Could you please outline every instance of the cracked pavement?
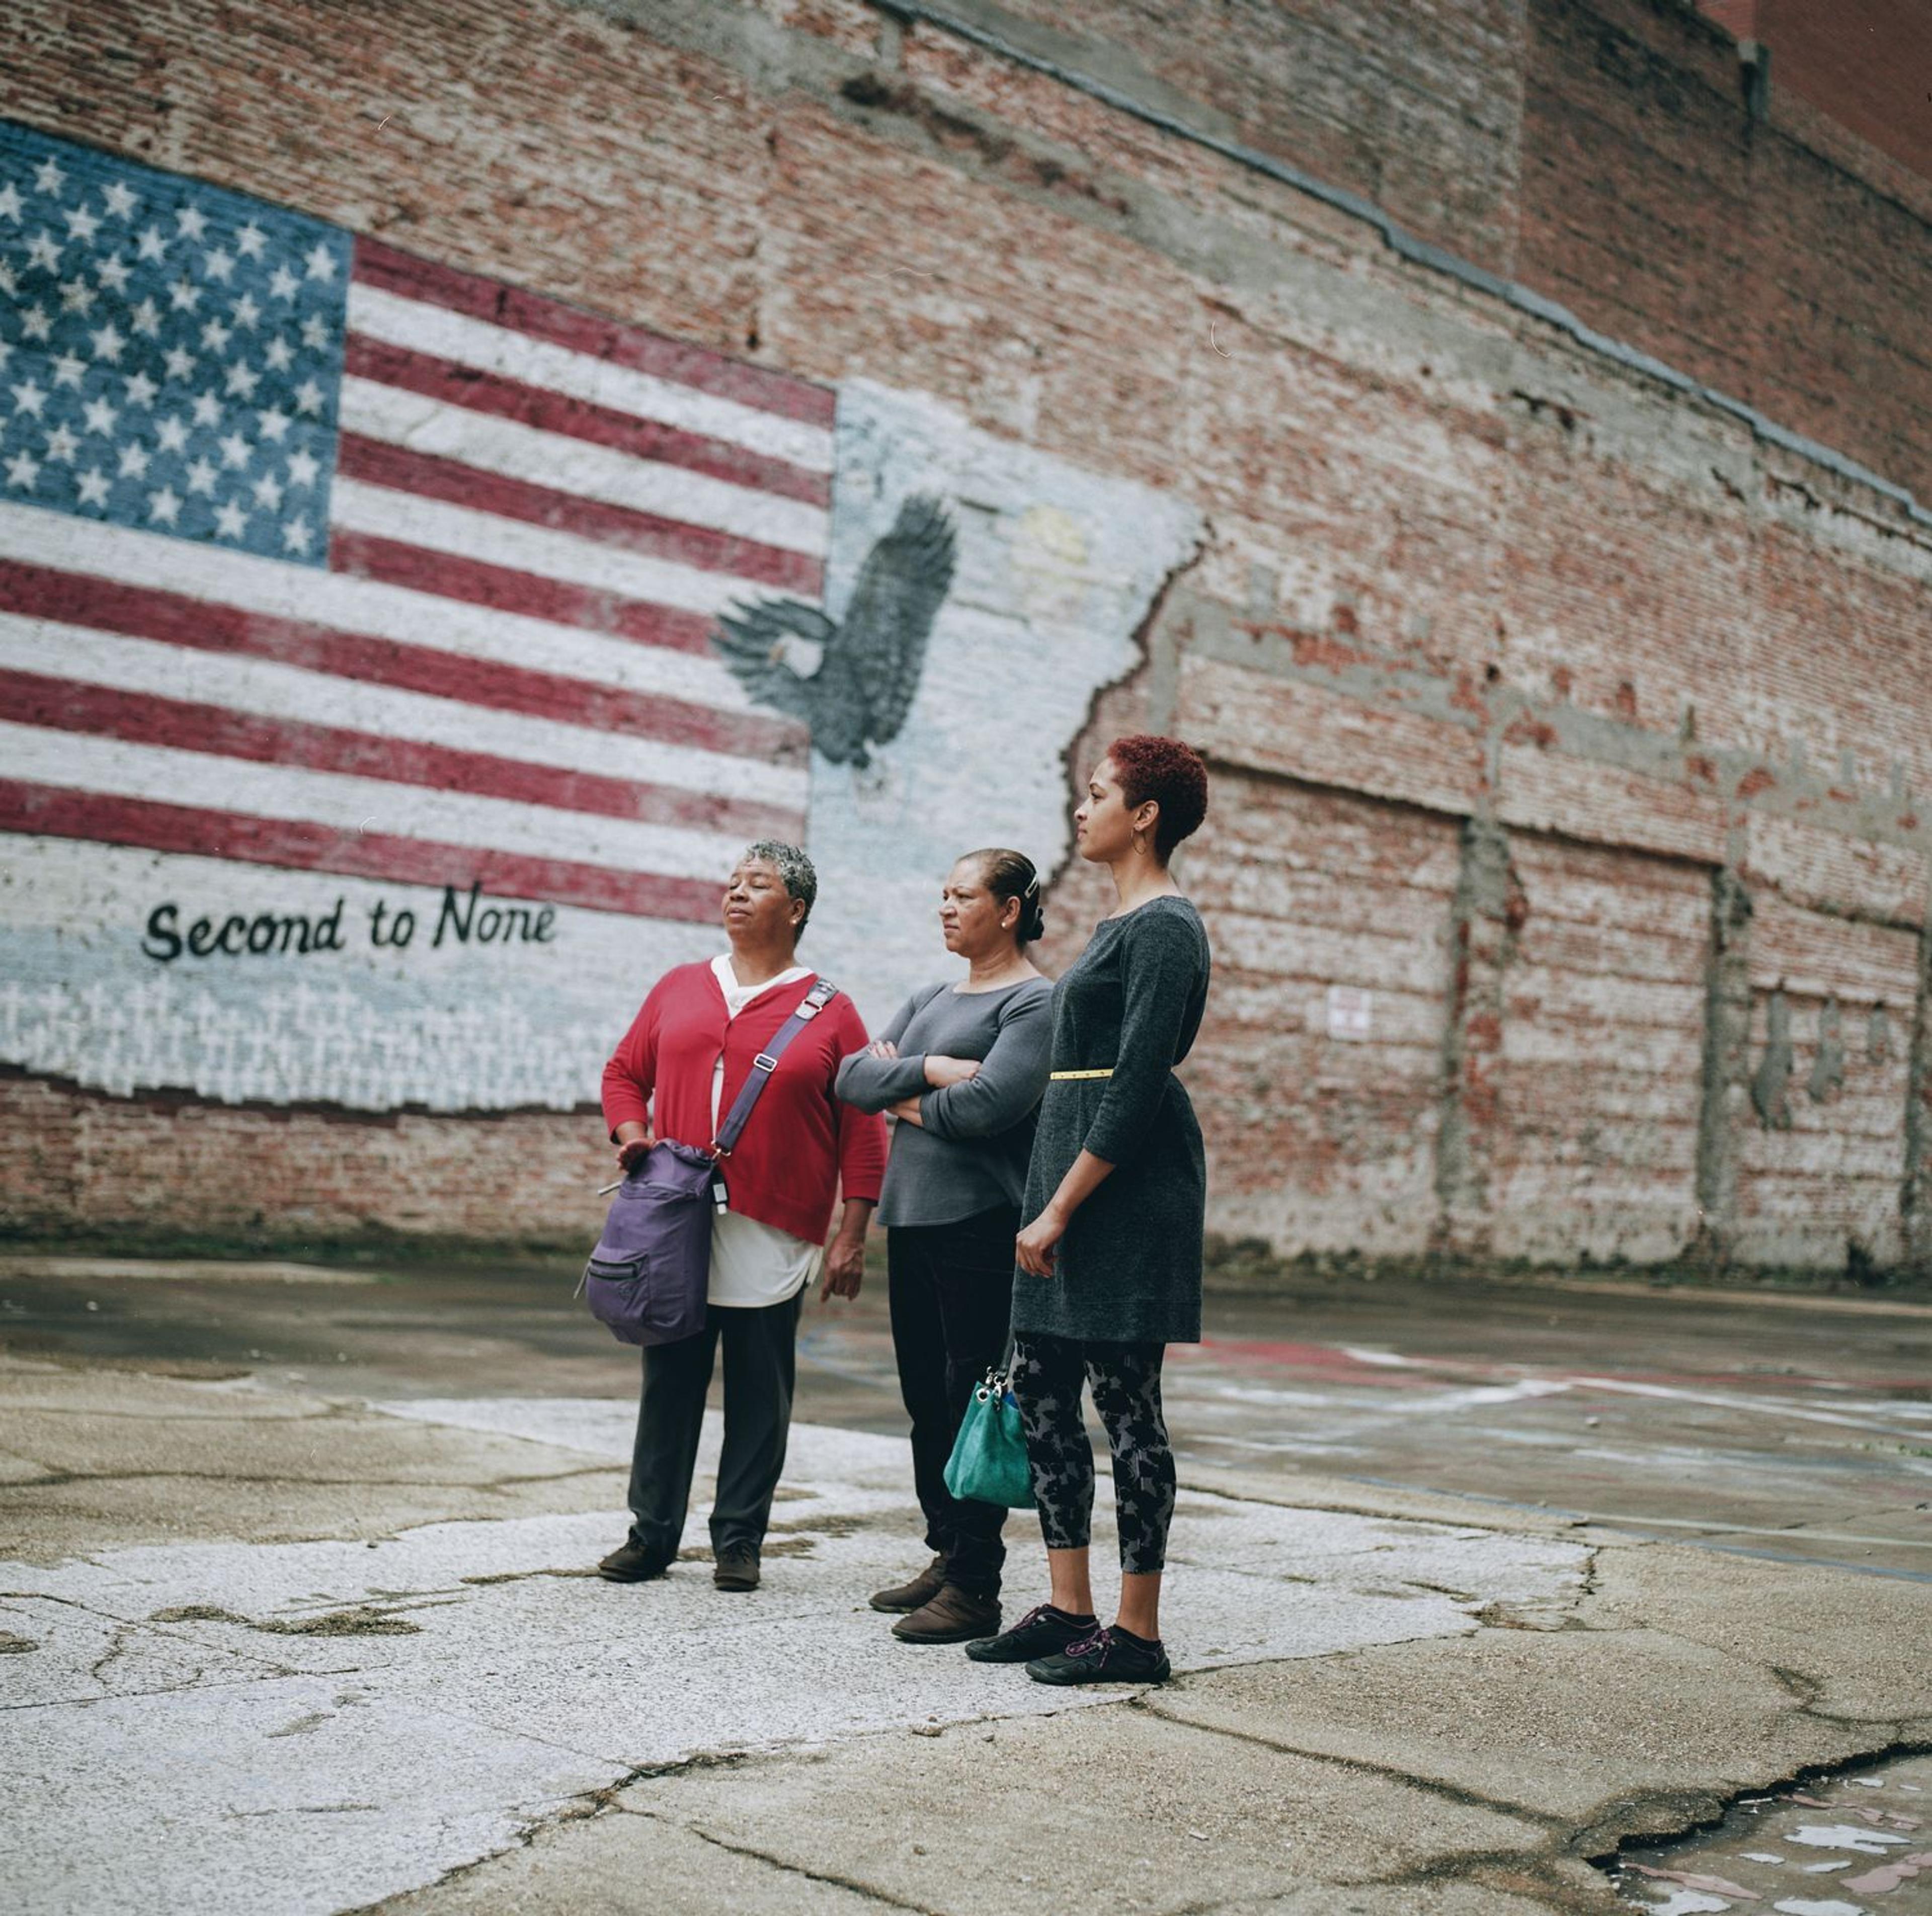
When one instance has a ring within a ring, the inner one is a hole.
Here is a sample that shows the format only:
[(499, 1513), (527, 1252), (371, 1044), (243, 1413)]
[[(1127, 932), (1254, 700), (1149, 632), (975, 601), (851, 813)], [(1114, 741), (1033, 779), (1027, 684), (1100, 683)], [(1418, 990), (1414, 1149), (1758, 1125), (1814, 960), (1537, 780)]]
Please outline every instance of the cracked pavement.
[[(944, 1650), (895, 1645), (863, 1597), (920, 1557), (904, 1447), (881, 1396), (877, 1324), (824, 1319), (808, 1337), (800, 1415), (760, 1591), (721, 1597), (698, 1552), (658, 1584), (613, 1587), (584, 1573), (621, 1531), (630, 1364), (543, 1291), (484, 1294), (464, 1328), (422, 1322), (427, 1285), (303, 1282), (108, 1275), (77, 1260), (58, 1273), (0, 1267), (0, 1300), (53, 1297), (49, 1320), (0, 1355), (0, 1718), (10, 1889), (30, 1912), (614, 1909), (1329, 1911), (1423, 1916), (1624, 1909), (1593, 1858), (1718, 1820), (1738, 1798), (1852, 1762), (1932, 1745), (1932, 1598), (1910, 1518), (1925, 1487), (1911, 1444), (1879, 1438), (1844, 1477), (1844, 1421), (1912, 1433), (1926, 1394), (1858, 1371), (1778, 1390), (1802, 1417), (1752, 1474), (1762, 1393), (1737, 1378), (1672, 1376), (1616, 1524), (1550, 1456), (1550, 1355), (1478, 1378), (1416, 1321), (1402, 1345), (1262, 1336), (1229, 1310), (1227, 1333), (1180, 1370), (1174, 1420), (1186, 1442), (1167, 1624), (1178, 1678), (1160, 1690), (1053, 1691)], [(1378, 1483), (1336, 1468), (1381, 1420), (1400, 1447), (1434, 1444), (1436, 1468)], [(1696, 1441), (1721, 1456), (1706, 1507), (1691, 1480), (1666, 1502), (1641, 1493)], [(1924, 1318), (1872, 1318), (1886, 1372), (1921, 1360)], [(1016, 1522), (1009, 1607), (1036, 1600), (1037, 1551)], [(1580, 1377), (1654, 1382), (1663, 1372), (1600, 1345)], [(219, 1286), (227, 1329), (198, 1349), (181, 1327)], [(1818, 1366), (1824, 1311), (1773, 1312)], [(1870, 1907), (1916, 1909), (1914, 1879)], [(68, 1292), (110, 1306), (70, 1324)]]

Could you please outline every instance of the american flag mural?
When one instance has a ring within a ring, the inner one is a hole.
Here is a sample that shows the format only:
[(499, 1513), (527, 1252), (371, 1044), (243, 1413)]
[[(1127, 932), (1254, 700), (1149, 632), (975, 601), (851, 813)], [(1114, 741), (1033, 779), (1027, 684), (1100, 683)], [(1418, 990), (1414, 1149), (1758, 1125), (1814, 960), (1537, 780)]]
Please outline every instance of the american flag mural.
[[(720, 877), (748, 839), (804, 837), (809, 748), (802, 724), (754, 703), (712, 646), (718, 614), (762, 596), (815, 601), (822, 593), (832, 478), (832, 393), (420, 259), (284, 209), (0, 123), (0, 820), (14, 929), (0, 1016), (0, 1058), (116, 1088), (188, 1081), (218, 1095), (485, 1105), (580, 1102), (579, 1075), (655, 964), (713, 949)], [(520, 900), (524, 949), (501, 961), (530, 1010), (520, 1039), (446, 979), (432, 1003), (380, 932), (405, 908), (424, 922), (409, 964), (448, 965), (458, 944), (440, 887), (476, 912)], [(368, 979), (350, 984), (261, 931), (260, 919), (298, 914), (304, 935), (340, 901)], [(590, 997), (560, 997), (557, 949), (571, 942), (603, 982)], [(450, 1086), (448, 1058), (490, 1047), (461, 1086)], [(206, 954), (170, 952), (205, 917)], [(549, 907), (548, 938), (528, 937), (536, 907)], [(177, 956), (207, 956), (190, 987)]]

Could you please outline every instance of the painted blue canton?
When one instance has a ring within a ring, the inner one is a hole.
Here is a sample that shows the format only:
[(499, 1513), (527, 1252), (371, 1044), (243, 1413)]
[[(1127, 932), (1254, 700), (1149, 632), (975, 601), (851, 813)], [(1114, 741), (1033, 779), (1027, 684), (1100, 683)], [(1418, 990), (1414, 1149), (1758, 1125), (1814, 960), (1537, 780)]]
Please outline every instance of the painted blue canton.
[(345, 231), (275, 207), (0, 121), (0, 503), (21, 503), (315, 566), (326, 563), (352, 238)]

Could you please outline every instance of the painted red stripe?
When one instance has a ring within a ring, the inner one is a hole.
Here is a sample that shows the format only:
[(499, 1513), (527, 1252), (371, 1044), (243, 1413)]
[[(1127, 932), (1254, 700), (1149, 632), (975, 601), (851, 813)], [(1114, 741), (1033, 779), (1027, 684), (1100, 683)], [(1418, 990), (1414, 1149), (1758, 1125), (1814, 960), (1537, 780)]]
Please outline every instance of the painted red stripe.
[(596, 444), (652, 463), (670, 465), (757, 490), (829, 509), (831, 476), (698, 434), (376, 339), (351, 333), (346, 341), (346, 373), (451, 404)]
[(454, 886), (464, 892), (476, 883), (490, 895), (650, 918), (709, 923), (717, 918), (722, 884), (500, 853), (386, 835), (346, 832), (315, 824), (252, 817), (218, 810), (113, 797), (0, 778), (0, 829), (430, 886)]
[(368, 733), (242, 712), (224, 706), (88, 684), (19, 670), (0, 669), (0, 718), (28, 724), (262, 763), (346, 775), (626, 820), (715, 831), (750, 838), (796, 836), (804, 824), (800, 811)]
[(598, 544), (739, 577), (815, 599), (822, 589), (823, 562), (810, 555), (500, 475), (442, 455), (428, 454), (345, 431), (338, 436), (338, 468), (344, 475), (408, 495), (421, 496), (584, 538)]
[(329, 565), (336, 572), (699, 656), (710, 656), (714, 621), (704, 615), (628, 598), (587, 586), (431, 550), (375, 535), (338, 529), (332, 536)]
[(266, 658), (310, 670), (521, 714), (796, 766), (805, 764), (808, 740), (803, 728), (788, 721), (599, 685), (591, 681), (245, 611), (220, 604), (34, 565), (0, 562), (0, 604), (15, 613), (203, 651)]
[(416, 299), (764, 411), (829, 429), (834, 419), (836, 397), (833, 390), (567, 306), (548, 298), (400, 252), (380, 241), (358, 235), (352, 271), (355, 280), (404, 297)]
[(573, 535), (606, 545), (713, 571), (723, 572), (816, 599), (822, 584), (822, 562), (808, 555), (513, 479), (440, 456), (418, 451), (344, 431), (338, 436), (338, 469), (344, 477)]

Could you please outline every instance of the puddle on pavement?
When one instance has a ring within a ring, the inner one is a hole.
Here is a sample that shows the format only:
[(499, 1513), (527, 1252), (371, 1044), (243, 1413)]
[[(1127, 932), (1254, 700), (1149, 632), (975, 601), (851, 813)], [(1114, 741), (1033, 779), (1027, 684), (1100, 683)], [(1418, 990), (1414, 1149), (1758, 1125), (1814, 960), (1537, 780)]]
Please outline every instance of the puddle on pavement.
[(1719, 1825), (1688, 1839), (1664, 1845), (1624, 1849), (1606, 1868), (1622, 1901), (1653, 1916), (1702, 1916), (1702, 1912), (1769, 1911), (1786, 1916), (1932, 1916), (1932, 1755), (1921, 1754), (1845, 1771), (1763, 1796), (1741, 1798)]

